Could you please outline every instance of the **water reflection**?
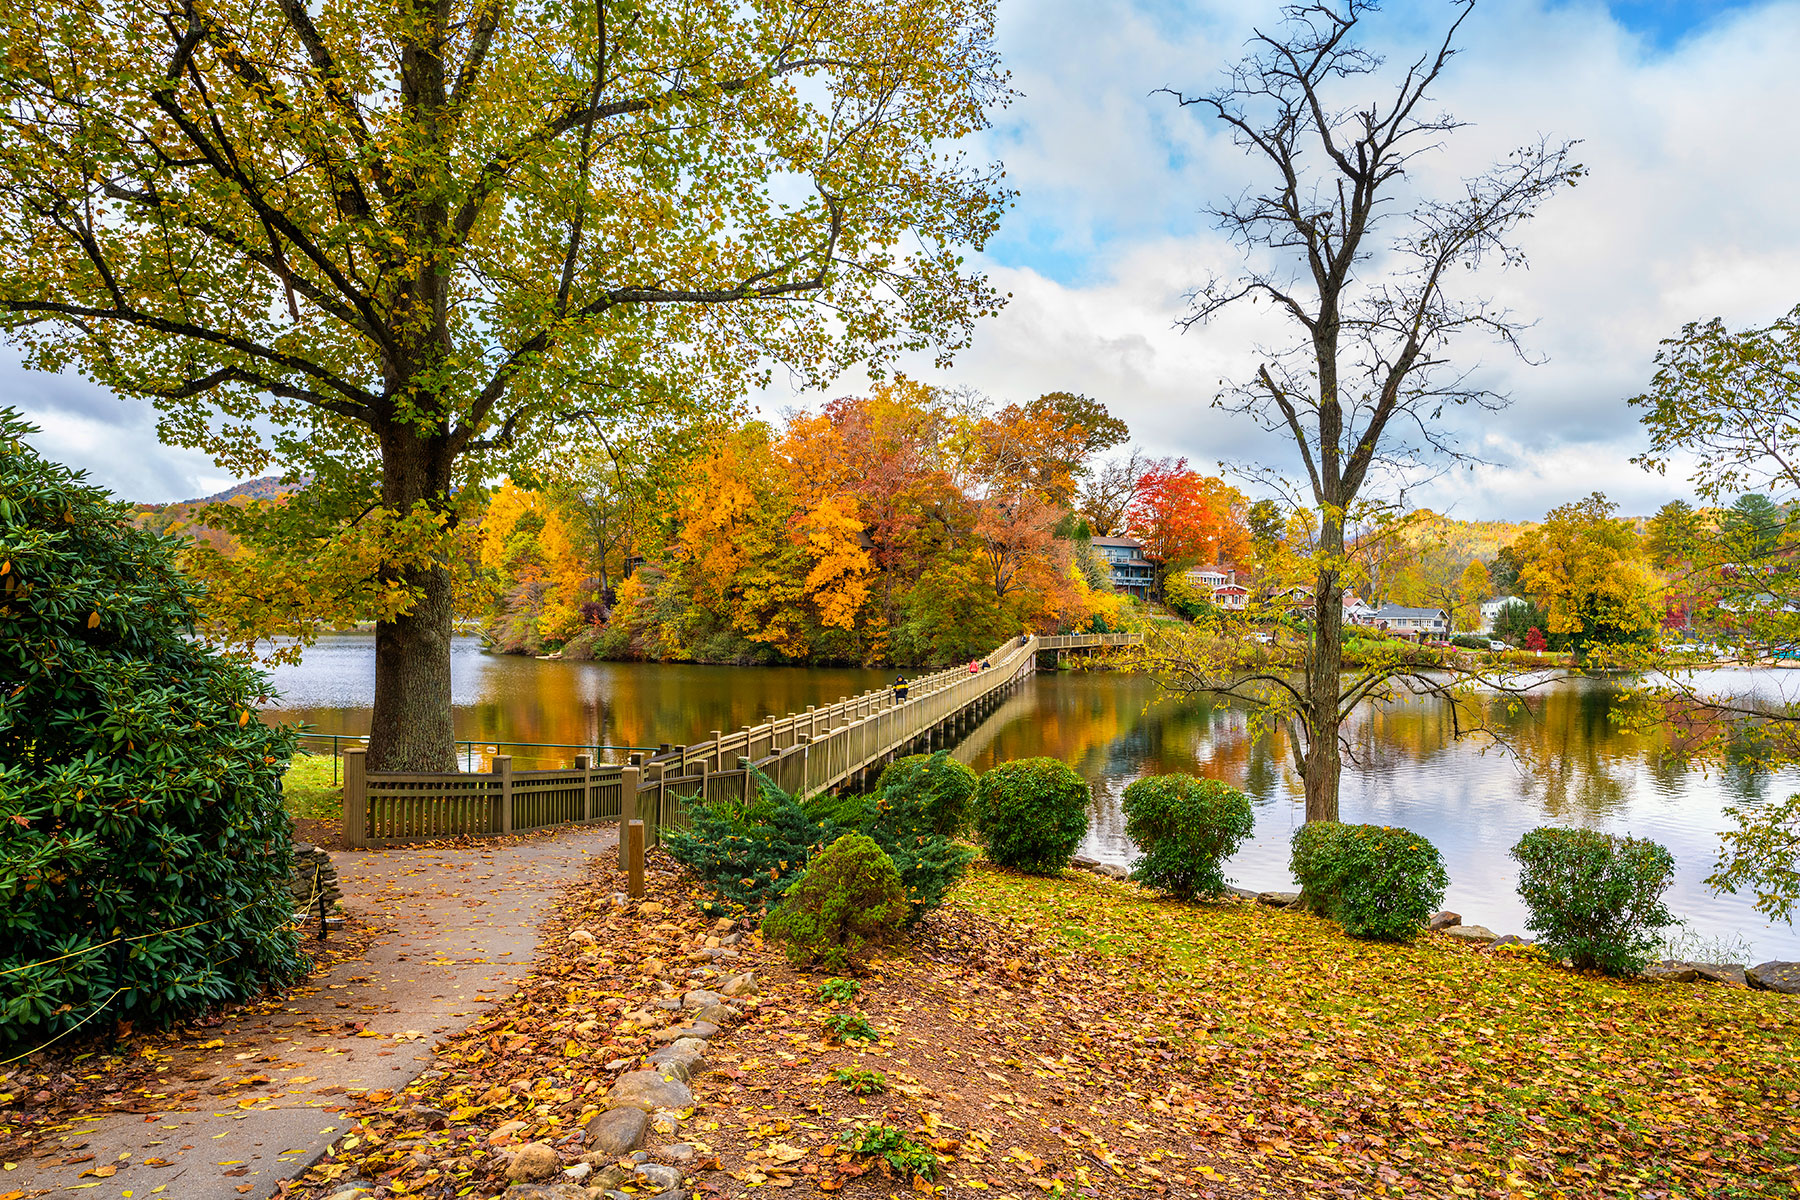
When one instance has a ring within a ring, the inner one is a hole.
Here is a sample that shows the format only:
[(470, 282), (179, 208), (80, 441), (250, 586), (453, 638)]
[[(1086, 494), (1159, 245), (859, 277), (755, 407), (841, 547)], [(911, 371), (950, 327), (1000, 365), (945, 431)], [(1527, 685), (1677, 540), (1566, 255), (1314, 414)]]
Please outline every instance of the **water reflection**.
[[(1742, 750), (1709, 772), (1665, 760), (1673, 733), (1634, 734), (1615, 723), (1620, 689), (1604, 679), (1555, 682), (1520, 702), (1493, 696), (1479, 713), (1501, 740), (1456, 739), (1448, 713), (1436, 702), (1408, 699), (1358, 713), (1347, 731), (1357, 764), (1344, 772), (1343, 819), (1407, 826), (1434, 840), (1446, 858), (1453, 883), (1446, 903), (1467, 918), (1506, 931), (1523, 931), (1524, 914), (1513, 890), (1517, 871), (1505, 852), (1526, 829), (1549, 822), (1650, 836), (1670, 847), (1679, 866), (1669, 905), (1702, 935), (1747, 937), (1759, 958), (1800, 958), (1800, 937), (1788, 925), (1769, 927), (1743, 898), (1715, 896), (1705, 887), (1728, 803), (1754, 802), (1800, 789), (1800, 773), (1760, 773)], [(1050, 755), (1074, 765), (1095, 786), (1096, 810), (1084, 852), (1106, 861), (1128, 862), (1132, 856), (1118, 802), (1126, 785), (1142, 775), (1181, 771), (1220, 777), (1247, 791), (1257, 811), (1257, 833), (1231, 864), (1230, 874), (1249, 887), (1288, 887), (1287, 841), (1302, 818), (1301, 790), (1286, 741), (1278, 732), (1257, 739), (1243, 711), (1195, 699), (1169, 697), (1147, 677), (1110, 674), (1039, 675), (968, 736), (958, 753), (980, 769), (1017, 756)], [(458, 639), (453, 650), (453, 699), (457, 737), (594, 745), (691, 741), (892, 682), (890, 673), (862, 670), (747, 669), (678, 665), (564, 663), (482, 654), (475, 639)], [(328, 638), (308, 650), (303, 664), (275, 672), (282, 698), (269, 719), (304, 719), (325, 732), (365, 732), (373, 687), (371, 639)], [(1760, 682), (1746, 677), (1722, 682), (1754, 688)]]
[[(1452, 718), (1441, 702), (1410, 698), (1358, 711), (1346, 731), (1356, 762), (1344, 771), (1342, 819), (1409, 827), (1429, 837), (1443, 852), (1453, 881), (1446, 903), (1469, 920), (1523, 933), (1525, 913), (1514, 891), (1517, 869), (1505, 852), (1524, 831), (1541, 824), (1575, 825), (1651, 837), (1671, 847), (1679, 865), (1669, 904), (1702, 938), (1744, 938), (1759, 957), (1800, 957), (1800, 936), (1787, 925), (1769, 926), (1744, 898), (1715, 896), (1703, 883), (1712, 866), (1724, 804), (1800, 790), (1800, 773), (1760, 774), (1741, 759), (1709, 772), (1679, 766), (1667, 758), (1668, 736), (1631, 734), (1616, 723), (1620, 687), (1600, 678), (1551, 683), (1522, 700), (1491, 696), (1461, 720), (1464, 730), (1479, 722), (1496, 736), (1456, 738)], [(1097, 806), (1083, 852), (1103, 861), (1127, 863), (1133, 856), (1118, 803), (1126, 785), (1141, 776), (1185, 771), (1228, 780), (1250, 794), (1258, 816), (1255, 837), (1232, 861), (1229, 873), (1246, 887), (1283, 889), (1294, 885), (1286, 866), (1288, 839), (1304, 818), (1303, 793), (1286, 738), (1277, 730), (1255, 738), (1245, 712), (1196, 698), (1168, 698), (1152, 680), (1130, 675), (1043, 675), (971, 736), (959, 753), (980, 770), (1008, 758), (1045, 753), (1073, 764), (1094, 786)]]

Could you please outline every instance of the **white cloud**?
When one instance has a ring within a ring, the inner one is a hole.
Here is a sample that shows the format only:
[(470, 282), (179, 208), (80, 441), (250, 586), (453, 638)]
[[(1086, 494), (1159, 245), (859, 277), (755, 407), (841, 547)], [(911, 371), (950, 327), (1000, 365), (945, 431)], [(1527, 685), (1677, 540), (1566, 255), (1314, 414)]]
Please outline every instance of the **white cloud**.
[[(1422, 499), (1468, 516), (1530, 517), (1600, 487), (1636, 513), (1686, 489), (1628, 464), (1643, 442), (1626, 399), (1646, 386), (1657, 342), (1688, 321), (1718, 315), (1737, 324), (1766, 320), (1800, 302), (1800, 227), (1791, 214), (1800, 183), (1800, 82), (1790, 49), (1800, 42), (1800, 3), (1740, 7), (1666, 51), (1627, 31), (1597, 4), (1522, 0), (1478, 7), (1438, 97), (1467, 122), (1422, 179), (1436, 189), (1536, 137), (1578, 137), (1590, 178), (1553, 202), (1522, 236), (1532, 268), (1471, 282), (1536, 324), (1525, 340), (1548, 364), (1528, 367), (1490, 346), (1470, 344), (1462, 360), (1515, 398), (1505, 413), (1462, 417), (1467, 444), (1499, 466), (1449, 473)], [(1243, 379), (1253, 367), (1258, 314), (1245, 312), (1185, 334), (1175, 330), (1187, 289), (1237, 266), (1237, 254), (1201, 213), (1250, 181), (1249, 160), (1199, 112), (1151, 92), (1162, 85), (1203, 92), (1241, 52), (1252, 22), (1270, 20), (1274, 4), (1009, 0), (1002, 8), (1001, 48), (1024, 95), (973, 150), (1003, 158), (1022, 199), (987, 259), (995, 280), (1014, 300), (946, 374), (909, 363), (920, 377), (973, 384), (1004, 400), (1071, 388), (1106, 401), (1152, 453), (1185, 455), (1199, 464), (1248, 457), (1288, 465), (1285, 442), (1209, 405), (1221, 378)], [(215, 490), (219, 474), (194, 453), (152, 447), (149, 409), (112, 400), (76, 379), (23, 388), (15, 370), (0, 381), (40, 421), (66, 416), (39, 444), (132, 498), (165, 499)], [(1408, 0), (1370, 18), (1396, 60), (1418, 50), (1451, 10), (1436, 0)], [(851, 376), (815, 396), (763, 395), (765, 410), (859, 389)]]

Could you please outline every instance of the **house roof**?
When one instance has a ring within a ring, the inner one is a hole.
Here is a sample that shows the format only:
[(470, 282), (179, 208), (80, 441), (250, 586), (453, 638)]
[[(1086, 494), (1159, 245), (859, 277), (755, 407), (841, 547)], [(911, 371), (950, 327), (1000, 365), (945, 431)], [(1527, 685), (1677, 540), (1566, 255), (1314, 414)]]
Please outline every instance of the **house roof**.
[(1224, 593), (1248, 594), (1248, 589), (1241, 585), (1233, 584), (1227, 584), (1214, 588), (1214, 595)]
[(1442, 609), (1410, 607), (1387, 604), (1375, 611), (1375, 616), (1382, 619), (1446, 619), (1447, 615)]
[(1129, 537), (1108, 535), (1091, 537), (1091, 544), (1103, 546), (1128, 547), (1140, 550), (1144, 545), (1141, 541)]

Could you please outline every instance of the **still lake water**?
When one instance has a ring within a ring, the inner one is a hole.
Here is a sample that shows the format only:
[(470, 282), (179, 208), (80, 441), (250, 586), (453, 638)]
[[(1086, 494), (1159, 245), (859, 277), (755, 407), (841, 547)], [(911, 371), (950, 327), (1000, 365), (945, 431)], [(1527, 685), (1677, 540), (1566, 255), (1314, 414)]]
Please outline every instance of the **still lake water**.
[[(1617, 687), (1604, 679), (1570, 679), (1545, 686), (1517, 713), (1497, 705), (1489, 719), (1506, 730), (1511, 752), (1452, 736), (1448, 716), (1428, 702), (1406, 702), (1356, 715), (1351, 735), (1359, 762), (1345, 765), (1341, 808), (1345, 821), (1405, 826), (1433, 840), (1445, 858), (1452, 881), (1445, 906), (1500, 932), (1526, 932), (1508, 849), (1525, 830), (1543, 824), (1575, 825), (1654, 838), (1675, 853), (1679, 873), (1666, 902), (1687, 924), (1689, 956), (1700, 956), (1706, 940), (1724, 940), (1748, 961), (1800, 958), (1800, 930), (1763, 920), (1744, 897), (1717, 896), (1706, 888), (1726, 804), (1764, 802), (1800, 789), (1800, 774), (1675, 768), (1659, 762), (1657, 739), (1624, 733), (1612, 721)], [(967, 738), (957, 754), (979, 770), (1011, 758), (1048, 754), (1071, 764), (1093, 784), (1097, 801), (1083, 854), (1123, 864), (1133, 856), (1118, 803), (1125, 785), (1144, 775), (1187, 771), (1226, 779), (1252, 796), (1257, 818), (1255, 837), (1231, 861), (1227, 874), (1252, 889), (1288, 889), (1287, 841), (1304, 816), (1298, 779), (1280, 739), (1254, 740), (1240, 711), (1164, 694), (1151, 678), (1118, 674), (1045, 673), (1024, 687)], [(476, 638), (457, 638), (451, 662), (458, 739), (636, 746), (688, 742), (884, 685), (893, 673), (858, 669), (766, 669), (676, 665), (556, 662), (483, 653)], [(366, 733), (373, 690), (373, 638), (341, 635), (320, 640), (299, 664), (274, 671), (279, 700), (268, 720), (303, 720), (321, 733)], [(532, 761), (515, 748), (520, 766), (560, 764)]]

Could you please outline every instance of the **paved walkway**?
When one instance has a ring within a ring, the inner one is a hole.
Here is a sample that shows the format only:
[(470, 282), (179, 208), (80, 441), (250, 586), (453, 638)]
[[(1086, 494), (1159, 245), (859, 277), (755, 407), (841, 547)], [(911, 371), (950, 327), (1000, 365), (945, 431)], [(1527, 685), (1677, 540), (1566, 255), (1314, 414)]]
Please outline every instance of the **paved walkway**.
[(167, 1066), (170, 1076), (203, 1088), (199, 1110), (146, 1115), (118, 1114), (76, 1123), (0, 1179), (0, 1196), (21, 1188), (25, 1196), (158, 1197), (170, 1200), (266, 1200), (282, 1179), (297, 1175), (318, 1158), (347, 1124), (336, 1108), (368, 1090), (398, 1090), (429, 1067), (438, 1038), (458, 1033), (507, 995), (535, 958), (539, 924), (560, 886), (581, 875), (589, 858), (616, 845), (616, 830), (611, 826), (573, 828), (549, 837), (463, 849), (407, 849), (334, 853), (347, 908), (374, 926), (375, 939), (365, 957), (340, 964), (281, 1009), (228, 1021), (203, 1042), (183, 1046)]

